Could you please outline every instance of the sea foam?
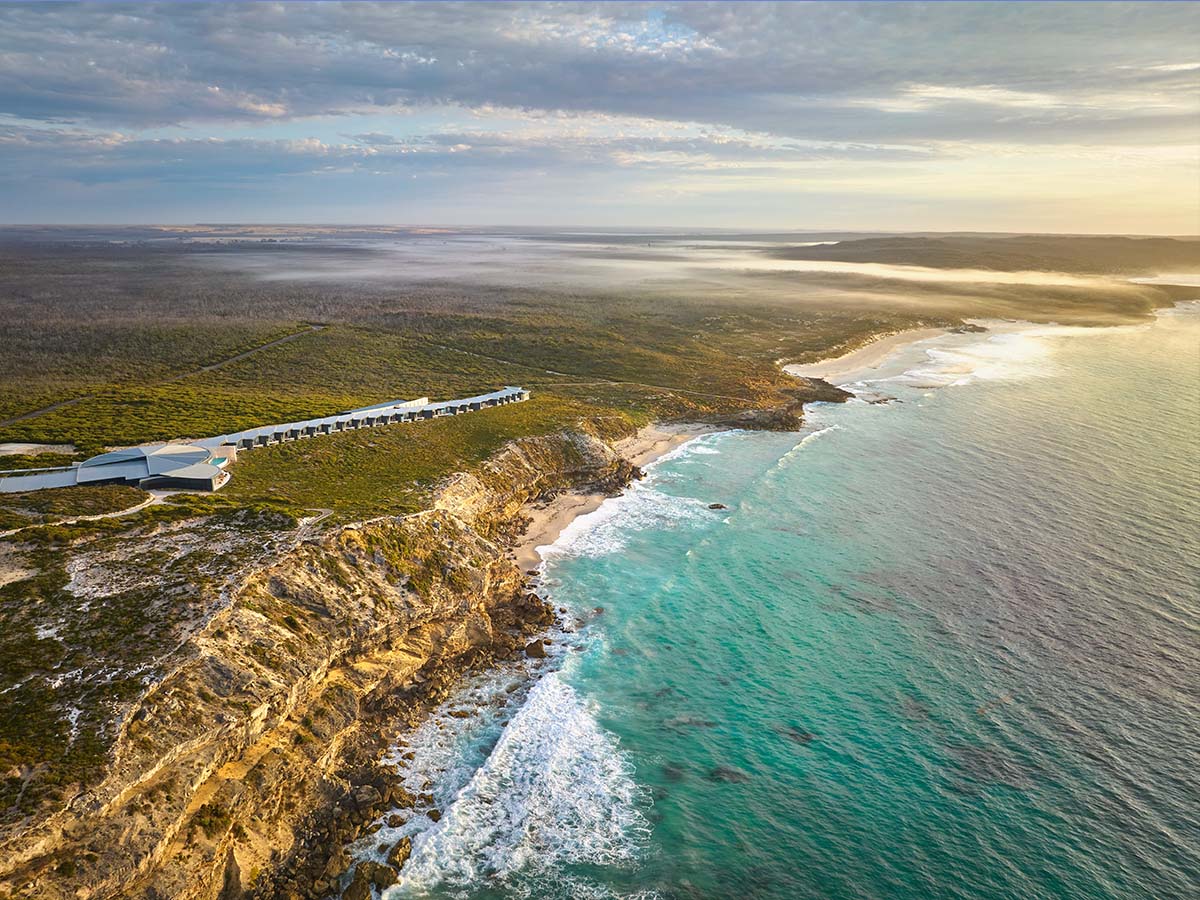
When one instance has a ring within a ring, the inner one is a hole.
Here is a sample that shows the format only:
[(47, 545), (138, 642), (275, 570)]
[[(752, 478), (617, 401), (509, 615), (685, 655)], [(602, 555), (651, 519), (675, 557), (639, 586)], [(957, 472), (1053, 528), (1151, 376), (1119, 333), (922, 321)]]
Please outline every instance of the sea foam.
[(1024, 322), (988, 321), (989, 332), (979, 335), (950, 334), (927, 340), (908, 350), (921, 353), (918, 360), (909, 362), (903, 351), (897, 356), (905, 367), (901, 373), (861, 381), (849, 386), (853, 390), (874, 390), (886, 385), (928, 390), (966, 385), (979, 381), (1003, 381), (1037, 377), (1050, 377), (1062, 374), (1057, 359), (1058, 339), (1069, 337), (1100, 336), (1118, 331), (1139, 330), (1149, 326), (1141, 325), (1098, 327), (1043, 325)]
[[(553, 544), (537, 548), (544, 562), (558, 558), (602, 556), (623, 550), (634, 533), (648, 529), (682, 527), (705, 524), (710, 519), (706, 502), (693, 498), (676, 496), (658, 489), (659, 479), (635, 482), (621, 495), (608, 499), (595, 511), (578, 517), (565, 527)], [(718, 444), (729, 432), (695, 438), (657, 459), (651, 468), (665, 462), (720, 455)]]
[[(558, 672), (549, 672), (535, 684), (486, 759), (457, 794), (436, 825), (417, 835), (401, 884), (387, 893), (388, 898), (411, 896), (438, 886), (451, 889), (521, 875), (532, 875), (569, 864), (615, 865), (635, 860), (649, 830), (640, 808), (644, 799), (614, 738), (599, 726), (587, 704)], [(510, 887), (520, 895), (519, 878)]]

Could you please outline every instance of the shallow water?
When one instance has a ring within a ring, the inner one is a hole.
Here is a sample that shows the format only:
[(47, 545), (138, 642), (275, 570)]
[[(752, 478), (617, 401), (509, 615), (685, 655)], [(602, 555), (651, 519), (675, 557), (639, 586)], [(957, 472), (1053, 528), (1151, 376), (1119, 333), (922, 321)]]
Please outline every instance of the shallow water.
[(436, 769), (441, 822), (413, 821), (414, 855), (392, 897), (1130, 898), (1200, 896), (1200, 308), (1142, 327), (1096, 330), (1006, 326), (985, 335), (952, 335), (908, 349), (859, 392), (901, 401), (812, 408), (805, 435), (734, 433), (698, 438), (655, 466), (649, 479), (571, 526), (547, 556), (545, 586), (587, 625), (561, 636), (533, 688), (511, 689), (519, 672), (479, 678), (459, 704), (485, 706), (482, 717), (446, 719), (415, 740), (417, 770)]

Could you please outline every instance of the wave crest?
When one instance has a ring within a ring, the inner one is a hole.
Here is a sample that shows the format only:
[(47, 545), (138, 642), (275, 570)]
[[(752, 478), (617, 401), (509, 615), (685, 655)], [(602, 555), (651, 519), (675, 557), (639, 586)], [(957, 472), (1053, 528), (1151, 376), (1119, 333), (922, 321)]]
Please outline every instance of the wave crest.
[(525, 704), (515, 714), (486, 761), (460, 791), (437, 825), (417, 836), (400, 885), (387, 894), (395, 899), (438, 886), (465, 886), (487, 880), (542, 873), (573, 864), (615, 865), (635, 860), (648, 833), (648, 825), (639, 808), (644, 799), (614, 738), (601, 728), (575, 690), (554, 671), (535, 684)]

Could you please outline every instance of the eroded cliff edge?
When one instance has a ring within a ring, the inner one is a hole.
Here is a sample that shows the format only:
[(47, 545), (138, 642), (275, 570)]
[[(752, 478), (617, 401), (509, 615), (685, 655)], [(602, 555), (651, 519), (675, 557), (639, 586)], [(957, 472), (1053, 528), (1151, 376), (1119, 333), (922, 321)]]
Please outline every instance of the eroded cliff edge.
[[(553, 615), (529, 590), (507, 551), (513, 537), (523, 529), (522, 505), (568, 489), (619, 491), (638, 471), (609, 444), (631, 431), (623, 420), (581, 422), (577, 431), (514, 441), (473, 473), (456, 476), (439, 490), (431, 509), (413, 515), (372, 520), (309, 539), (301, 528), (288, 537), (247, 532), (259, 552), (244, 552), (228, 534), (227, 559), (243, 568), (230, 578), (206, 578), (199, 597), (189, 597), (190, 624), (178, 630), (178, 643), (153, 661), (136, 696), (108, 704), (106, 761), (100, 777), (26, 803), (21, 817), (7, 819), (0, 834), (0, 896), (39, 898), (314, 896), (331, 894), (339, 874), (337, 847), (389, 788), (371, 772), (380, 736), (389, 724), (414, 720), (441, 699), (463, 669), (515, 654)], [(190, 524), (151, 528), (140, 538), (173, 546), (206, 532), (200, 516)], [(74, 571), (60, 594), (70, 598), (80, 573)], [(37, 772), (19, 771), (8, 775), (33, 784)], [(80, 592), (77, 605), (85, 612), (96, 598)]]

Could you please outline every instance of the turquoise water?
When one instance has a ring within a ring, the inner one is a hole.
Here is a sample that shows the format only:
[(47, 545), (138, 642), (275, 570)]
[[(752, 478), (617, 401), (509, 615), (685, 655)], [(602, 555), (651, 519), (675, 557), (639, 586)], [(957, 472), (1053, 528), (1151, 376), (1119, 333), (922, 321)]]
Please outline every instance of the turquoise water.
[(1200, 896), (1200, 309), (1135, 329), (1006, 328), (984, 335), (953, 335), (910, 348), (860, 392), (902, 402), (815, 407), (805, 434), (730, 433), (697, 439), (654, 467), (648, 480), (574, 525), (547, 554), (543, 584), (580, 625), (556, 637), (557, 655), (540, 668), (481, 677), (455, 703), (487, 710), (470, 720), (442, 717), (414, 739), (420, 771), (436, 770), (442, 821), (409, 823), (416, 849), (395, 897), (930, 898), (1160, 898)]

